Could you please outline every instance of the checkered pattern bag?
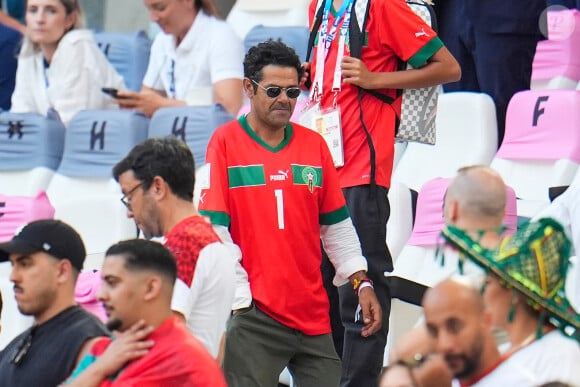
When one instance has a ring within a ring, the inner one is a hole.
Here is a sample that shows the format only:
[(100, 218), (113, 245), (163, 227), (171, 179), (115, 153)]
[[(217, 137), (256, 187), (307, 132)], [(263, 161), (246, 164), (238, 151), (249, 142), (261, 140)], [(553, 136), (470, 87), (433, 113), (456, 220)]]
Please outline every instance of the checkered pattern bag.
[[(437, 103), (440, 87), (434, 86), (425, 88), (398, 90), (397, 96), (402, 96), (400, 120), (396, 132), (396, 141), (410, 141), (435, 144), (435, 120)], [(354, 12), (356, 23), (351, 22), (350, 37), (350, 46), (351, 56), (360, 58), (363, 36), (362, 32), (365, 28), (370, 0), (355, 0), (354, 7)], [(436, 21), (431, 0), (406, 0), (407, 5), (429, 25), (436, 30)], [(327, 0), (317, 0), (314, 24), (309, 39), (307, 56), (308, 61), (321, 22), (323, 5)], [(389, 104), (393, 103), (392, 98), (372, 90), (363, 89), (364, 91)], [(403, 63), (402, 69), (410, 67)], [(355, 32), (359, 38), (355, 38)]]
[[(437, 101), (441, 87), (437, 86), (413, 89), (404, 89), (402, 93), (401, 113), (399, 126), (397, 130), (396, 139), (400, 141), (408, 141), (435, 144), (436, 136), (435, 120), (437, 107)], [(430, 9), (427, 3), (422, 0), (407, 0), (407, 5), (430, 26), (433, 26), (434, 20)], [(408, 64), (407, 69), (412, 68)]]

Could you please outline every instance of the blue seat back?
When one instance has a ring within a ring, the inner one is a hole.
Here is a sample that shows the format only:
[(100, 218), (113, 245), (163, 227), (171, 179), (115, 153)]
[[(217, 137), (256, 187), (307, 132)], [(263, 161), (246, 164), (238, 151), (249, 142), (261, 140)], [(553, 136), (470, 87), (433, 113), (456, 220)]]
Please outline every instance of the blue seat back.
[(143, 30), (138, 32), (128, 33), (98, 32), (94, 34), (96, 43), (116, 70), (124, 79), (125, 83), (130, 90), (137, 91), (141, 89), (143, 78), (146, 72), (149, 61), (151, 41)]
[(279, 40), (295, 50), (303, 63), (306, 59), (307, 47), (309, 36), (309, 31), (307, 27), (297, 26), (277, 27), (271, 26), (257, 25), (249, 31), (244, 40), (244, 46), (246, 51), (251, 47), (259, 43), (269, 40)]
[(219, 105), (213, 105), (209, 106), (195, 106), (173, 107), (159, 109), (152, 117), (149, 128), (149, 138), (164, 137), (172, 134), (186, 142), (193, 153), (196, 167), (202, 166), (205, 162), (206, 149), (210, 138), (216, 129), (220, 126), (234, 119), (234, 117), (228, 113)]
[(65, 133), (65, 127), (57, 116), (43, 116), (33, 113), (19, 113), (1, 112), (0, 117), (0, 171), (12, 171), (27, 170), (41, 166), (56, 170), (60, 164), (63, 152)]
[(148, 119), (144, 115), (125, 110), (86, 110), (78, 113), (71, 121), (67, 129), (63, 156), (61, 164), (57, 172), (63, 175), (71, 177), (84, 177), (105, 178), (112, 177), (112, 169), (116, 163), (125, 157), (134, 146), (147, 138)]

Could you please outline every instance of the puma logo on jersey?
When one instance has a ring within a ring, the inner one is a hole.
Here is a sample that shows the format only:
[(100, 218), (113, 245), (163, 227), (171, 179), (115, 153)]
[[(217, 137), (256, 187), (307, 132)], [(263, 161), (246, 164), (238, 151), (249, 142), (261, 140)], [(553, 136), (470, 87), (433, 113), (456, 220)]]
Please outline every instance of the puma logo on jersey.
[(278, 174), (270, 175), (270, 181), (285, 181), (287, 178), (288, 180), (289, 170), (284, 171), (279, 169)]
[(427, 36), (427, 37), (431, 36), (423, 29), (425, 28), (421, 28), (421, 31), (415, 33), (415, 37), (417, 38), (423, 36)]

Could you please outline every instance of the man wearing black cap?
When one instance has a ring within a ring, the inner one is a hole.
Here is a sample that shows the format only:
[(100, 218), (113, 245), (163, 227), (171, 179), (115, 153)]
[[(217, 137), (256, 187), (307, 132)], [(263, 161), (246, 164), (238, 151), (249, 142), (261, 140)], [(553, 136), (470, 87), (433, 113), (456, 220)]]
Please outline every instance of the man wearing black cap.
[(20, 313), (34, 317), (34, 325), (16, 338), (0, 353), (0, 376), (1, 384), (7, 386), (57, 386), (70, 374), (76, 363), (90, 347), (91, 338), (106, 335), (107, 331), (100, 321), (75, 304), (74, 299), (75, 284), (79, 273), (83, 266), (86, 253), (82, 240), (78, 233), (65, 223), (55, 220), (40, 220), (28, 224), (9, 242), (0, 244), (0, 261), (10, 261), (12, 265), (10, 279), (14, 286), (14, 294)]

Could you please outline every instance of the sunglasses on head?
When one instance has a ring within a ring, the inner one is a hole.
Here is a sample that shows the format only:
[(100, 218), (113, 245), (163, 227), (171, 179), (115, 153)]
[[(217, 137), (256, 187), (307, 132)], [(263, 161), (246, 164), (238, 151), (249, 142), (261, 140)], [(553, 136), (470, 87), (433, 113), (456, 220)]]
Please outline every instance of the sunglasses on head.
[(301, 91), (299, 87), (289, 87), (285, 88), (277, 86), (264, 87), (257, 82), (255, 80), (251, 79), (252, 82), (264, 90), (269, 98), (276, 98), (280, 95), (282, 91), (285, 91), (287, 97), (291, 99), (296, 99), (300, 95)]

